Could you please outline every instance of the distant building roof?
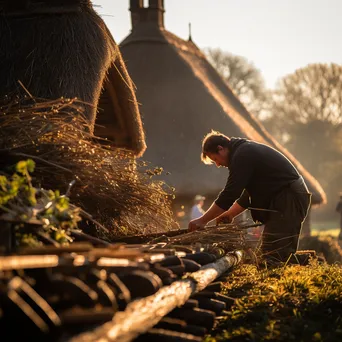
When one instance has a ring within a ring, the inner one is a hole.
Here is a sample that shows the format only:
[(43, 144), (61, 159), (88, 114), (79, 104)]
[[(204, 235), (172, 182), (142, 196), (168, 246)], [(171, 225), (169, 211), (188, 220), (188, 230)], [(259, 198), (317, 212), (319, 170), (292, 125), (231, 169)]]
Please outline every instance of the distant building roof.
[(137, 89), (137, 97), (142, 115), (146, 136), (147, 148), (144, 158), (172, 173), (165, 178), (169, 184), (176, 187), (178, 195), (193, 196), (199, 192), (208, 195), (213, 195), (221, 189), (227, 176), (227, 172), (203, 165), (200, 160), (201, 140), (212, 129), (220, 131), (229, 136), (240, 136), (267, 144), (279, 150), (291, 160), (305, 179), (313, 195), (313, 204), (325, 202), (325, 193), (316, 179), (283, 147), (269, 134), (263, 126), (244, 106), (207, 60), (202, 52), (191, 40), (185, 41), (164, 29), (164, 8), (162, 0), (149, 0), (149, 7), (143, 8), (143, 0), (130, 0), (130, 7), (132, 22), (132, 31), (119, 46), (131, 77)]

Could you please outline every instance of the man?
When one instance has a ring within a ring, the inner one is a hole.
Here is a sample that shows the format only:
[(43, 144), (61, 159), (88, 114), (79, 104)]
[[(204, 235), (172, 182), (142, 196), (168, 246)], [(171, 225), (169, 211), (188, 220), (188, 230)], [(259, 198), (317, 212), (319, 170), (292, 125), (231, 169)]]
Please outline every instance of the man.
[(342, 193), (340, 193), (340, 199), (338, 203), (337, 202), (336, 210), (340, 215), (340, 232), (338, 238), (340, 240), (342, 240)]
[(205, 213), (202, 207), (203, 207), (204, 203), (205, 197), (200, 195), (196, 195), (194, 199), (194, 205), (192, 206), (190, 216), (191, 220), (193, 220), (201, 216)]
[(203, 228), (210, 221), (216, 219), (216, 223), (224, 221), (232, 222), (233, 218), (245, 210), (250, 209), (254, 220), (265, 224), (264, 229), (261, 248), (262, 255), (270, 262), (275, 261), (285, 262), (291, 254), (296, 252), (298, 244), (299, 235), (310, 204), (311, 196), (301, 176), (291, 162), (282, 154), (269, 146), (241, 138), (230, 138), (218, 132), (212, 131), (203, 139), (201, 160), (205, 163), (210, 164), (215, 163), (217, 167), (227, 167), (229, 171), (229, 176), (225, 187), (211, 206), (202, 216), (197, 219), (190, 221), (188, 229), (192, 231)]

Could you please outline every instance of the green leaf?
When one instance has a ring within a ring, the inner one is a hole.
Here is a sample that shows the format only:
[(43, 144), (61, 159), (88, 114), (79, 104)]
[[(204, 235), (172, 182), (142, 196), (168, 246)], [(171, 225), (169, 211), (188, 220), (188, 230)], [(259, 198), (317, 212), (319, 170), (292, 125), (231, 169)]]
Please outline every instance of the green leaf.
[(28, 191), (28, 198), (27, 198), (31, 206), (35, 206), (37, 203), (36, 196), (35, 198), (36, 190), (35, 188), (30, 188)]
[(26, 172), (27, 174), (27, 162), (25, 161), (19, 161), (16, 165), (16, 170), (19, 174), (20, 173), (24, 175)]
[(29, 159), (26, 161), (27, 165), (27, 169), (30, 173), (34, 172), (35, 166), (35, 162), (31, 159)]
[(8, 182), (7, 178), (5, 176), (1, 175), (0, 178), (0, 186), (3, 191), (6, 191), (6, 187)]

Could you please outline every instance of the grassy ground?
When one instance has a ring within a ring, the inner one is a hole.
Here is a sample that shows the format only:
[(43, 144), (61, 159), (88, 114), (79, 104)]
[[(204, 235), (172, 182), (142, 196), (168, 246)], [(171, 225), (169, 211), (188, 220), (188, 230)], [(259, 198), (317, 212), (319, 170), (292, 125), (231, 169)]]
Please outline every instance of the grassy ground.
[(338, 236), (340, 230), (339, 227), (339, 222), (336, 220), (331, 220), (329, 221), (313, 221), (311, 224), (312, 235), (316, 236), (319, 235), (328, 235), (336, 237)]
[(318, 264), (314, 262), (309, 266), (288, 266), (271, 270), (258, 271), (254, 265), (243, 265), (237, 269), (227, 278), (225, 294), (235, 298), (235, 302), (210, 336), (206, 338), (206, 342), (233, 341), (342, 341), (342, 268), (337, 265)]
[(312, 230), (312, 235), (315, 236), (330, 236), (337, 237), (339, 235), (340, 229), (338, 228), (332, 228), (334, 229), (320, 230)]

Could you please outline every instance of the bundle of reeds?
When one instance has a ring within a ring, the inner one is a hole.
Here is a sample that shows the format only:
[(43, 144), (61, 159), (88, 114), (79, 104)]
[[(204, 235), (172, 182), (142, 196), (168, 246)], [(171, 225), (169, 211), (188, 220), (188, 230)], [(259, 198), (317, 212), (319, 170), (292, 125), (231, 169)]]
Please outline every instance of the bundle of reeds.
[(75, 99), (67, 99), (63, 98), (53, 101), (44, 101), (28, 97), (24, 99), (11, 100), (0, 107), (0, 169), (2, 173), (11, 173), (10, 168), (19, 160), (31, 158), (36, 162), (36, 168), (32, 178), (35, 184), (47, 189), (59, 189), (62, 193), (66, 192), (70, 183), (75, 181), (69, 196), (72, 202), (91, 214), (92, 218), (108, 228), (113, 235), (117, 235), (163, 231), (168, 229), (175, 224), (172, 216), (171, 205), (173, 191), (162, 182), (154, 179), (155, 174), (159, 173), (160, 169), (150, 170), (148, 165), (144, 162), (135, 160), (134, 156), (128, 151), (114, 148), (90, 134), (90, 127), (82, 112), (80, 102)]
[(167, 243), (169, 245), (194, 245), (199, 243), (203, 246), (212, 246), (224, 249), (225, 251), (242, 250), (247, 250), (250, 246), (250, 237), (247, 229), (258, 225), (254, 224), (243, 225), (239, 224), (226, 224), (215, 227), (214, 226), (199, 230), (182, 234), (168, 238)]

